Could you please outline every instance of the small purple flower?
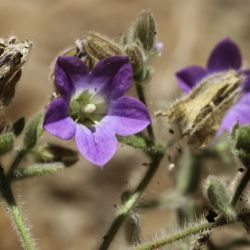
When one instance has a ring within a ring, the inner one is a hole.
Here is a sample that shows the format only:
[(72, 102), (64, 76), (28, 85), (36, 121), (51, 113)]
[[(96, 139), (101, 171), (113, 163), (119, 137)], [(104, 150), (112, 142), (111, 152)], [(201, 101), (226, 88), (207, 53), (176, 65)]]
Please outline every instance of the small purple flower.
[(227, 38), (219, 42), (212, 51), (209, 57), (206, 68), (199, 66), (190, 66), (183, 69), (177, 72), (176, 74), (181, 90), (186, 93), (190, 92), (192, 88), (200, 84), (203, 79), (213, 74), (224, 72), (230, 70), (234, 70), (244, 76), (244, 80), (242, 84), (242, 93), (241, 97), (235, 105), (226, 113), (218, 130), (217, 135), (221, 134), (225, 131), (231, 132), (234, 125), (237, 121), (241, 125), (250, 123), (250, 114), (249, 110), (250, 104), (250, 70), (241, 70), (242, 64), (242, 60), (241, 53), (237, 45), (233, 41)]
[(90, 73), (84, 62), (74, 57), (62, 56), (57, 59), (55, 70), (55, 83), (57, 88), (61, 95), (59, 98), (53, 100), (49, 106), (44, 121), (44, 128), (53, 135), (64, 140), (68, 140), (75, 136), (76, 145), (81, 154), (87, 159), (98, 166), (102, 166), (109, 161), (116, 151), (118, 143), (115, 135), (128, 136), (140, 132), (150, 124), (151, 120), (147, 109), (144, 104), (132, 97), (123, 95), (130, 88), (133, 74), (130, 62), (126, 56), (114, 56), (100, 61)]

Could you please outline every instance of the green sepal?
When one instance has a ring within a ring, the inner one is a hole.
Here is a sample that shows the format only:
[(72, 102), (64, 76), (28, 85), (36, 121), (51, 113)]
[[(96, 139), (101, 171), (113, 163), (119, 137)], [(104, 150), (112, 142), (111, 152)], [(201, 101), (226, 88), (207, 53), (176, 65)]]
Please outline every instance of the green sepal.
[(41, 125), (43, 120), (43, 115), (42, 113), (38, 113), (30, 119), (25, 129), (24, 142), (24, 146), (26, 149), (30, 149), (34, 147), (36, 145), (37, 141), (37, 140), (41, 134), (41, 133), (43, 130)]
[(150, 79), (152, 76), (154, 72), (153, 68), (151, 66), (145, 65), (141, 68), (141, 69), (134, 74), (134, 80), (137, 82), (143, 82)]
[(126, 144), (133, 147), (137, 149), (140, 149), (149, 154), (155, 154), (157, 153), (164, 154), (165, 150), (163, 146), (159, 144), (160, 145), (155, 145), (150, 141), (144, 137), (139, 135), (131, 135), (133, 136), (128, 136), (124, 137), (118, 136), (119, 143), (120, 142)]
[(25, 126), (25, 119), (26, 118), (22, 117), (20, 118), (16, 121), (15, 122), (13, 125), (13, 133), (14, 133), (16, 137), (20, 135), (22, 132)]
[(7, 153), (13, 149), (14, 145), (15, 136), (12, 132), (8, 132), (6, 133), (0, 134), (0, 155), (2, 155), (6, 153)]
[(148, 143), (146, 139), (140, 136), (136, 135), (131, 135), (133, 136), (128, 136), (124, 137), (118, 136), (119, 143), (120, 142), (126, 144), (135, 148), (137, 148), (141, 149), (146, 150), (148, 146)]
[(236, 214), (231, 204), (231, 200), (230, 195), (228, 191), (228, 188), (223, 181), (218, 178), (214, 176), (209, 176), (207, 179), (205, 187), (205, 192), (208, 199), (211, 205), (220, 213), (226, 217), (230, 219), (236, 218)]
[(79, 160), (78, 153), (78, 152), (69, 148), (62, 146), (50, 143), (49, 144), (43, 145), (39, 145), (32, 150), (32, 152), (35, 156), (35, 157), (38, 162), (62, 162), (66, 167), (70, 166), (74, 164)]

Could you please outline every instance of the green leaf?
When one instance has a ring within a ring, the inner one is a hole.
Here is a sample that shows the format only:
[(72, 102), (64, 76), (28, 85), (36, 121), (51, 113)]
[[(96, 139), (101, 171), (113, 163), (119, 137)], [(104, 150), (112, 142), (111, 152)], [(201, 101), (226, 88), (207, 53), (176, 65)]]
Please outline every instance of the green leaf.
[[(66, 166), (68, 167), (74, 164), (79, 160), (78, 153), (78, 152), (69, 148), (62, 146), (61, 146), (54, 144), (48, 144), (42, 149), (39, 156), (37, 155), (38, 160), (42, 161), (53, 162), (61, 162)], [(39, 157), (40, 155), (40, 159)]]
[(37, 140), (41, 133), (42, 130), (41, 123), (42, 125), (43, 115), (42, 113), (39, 113), (37, 114), (31, 118), (29, 122), (26, 127), (25, 132), (24, 141), (24, 145), (26, 149), (30, 149), (34, 147), (36, 144)]
[(8, 133), (1, 134), (0, 137), (0, 155), (2, 155), (12, 150), (14, 145), (14, 141), (15, 137), (13, 133), (11, 132), (6, 132)]
[(131, 135), (133, 136), (121, 137), (119, 135), (118, 139), (120, 142), (126, 144), (135, 148), (143, 149), (147, 149), (148, 145), (147, 141), (143, 137), (136, 135)]
[(163, 146), (159, 144), (159, 145), (152, 144), (152, 142), (141, 136), (137, 135), (133, 135), (131, 136), (124, 137), (118, 136), (119, 143), (120, 142), (126, 144), (135, 148), (140, 149), (149, 154), (156, 154), (156, 153), (160, 154), (164, 154), (165, 150)]
[(61, 162), (55, 162), (53, 163), (35, 164), (29, 167), (23, 168), (19, 168), (14, 171), (13, 176), (14, 179), (23, 179), (25, 178), (38, 176), (49, 175), (54, 174), (66, 168), (65, 167)]
[(25, 118), (23, 117), (19, 118), (13, 125), (13, 131), (15, 135), (15, 136), (19, 136), (22, 132), (25, 126)]
[(231, 200), (230, 195), (227, 190), (229, 190), (228, 189), (223, 181), (218, 178), (214, 176), (209, 176), (207, 179), (205, 189), (206, 195), (212, 206), (216, 209), (227, 218), (232, 219), (236, 217), (236, 214), (231, 204)]

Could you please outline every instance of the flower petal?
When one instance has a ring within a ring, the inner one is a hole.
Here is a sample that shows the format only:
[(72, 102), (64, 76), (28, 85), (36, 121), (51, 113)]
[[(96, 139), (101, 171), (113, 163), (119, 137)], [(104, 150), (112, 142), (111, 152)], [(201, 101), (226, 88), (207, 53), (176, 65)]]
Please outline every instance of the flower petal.
[(119, 135), (126, 136), (134, 134), (139, 132), (146, 128), (151, 122), (150, 116), (146, 107), (143, 103), (136, 99), (128, 96), (124, 96), (112, 102), (111, 102), (108, 114), (103, 120), (102, 123), (104, 123), (115, 131), (115, 133)]
[(242, 64), (242, 59), (240, 50), (236, 44), (231, 40), (231, 39), (227, 38), (221, 41), (216, 45), (211, 54), (208, 60), (207, 66), (209, 71), (215, 72), (217, 71), (221, 71), (231, 69), (236, 69), (236, 70), (240, 69), (240, 68)]
[(61, 94), (62, 95), (66, 97), (70, 97), (75, 88), (75, 85), (79, 84), (86, 81), (86, 77), (88, 77), (88, 69), (86, 65), (79, 59), (75, 57), (65, 56), (59, 56), (57, 60), (55, 68), (55, 84), (57, 88)]
[(248, 124), (250, 124), (250, 114), (249, 110), (250, 104), (250, 93), (246, 93), (248, 94), (244, 94), (236, 104), (229, 110), (225, 116), (217, 133), (217, 135), (219, 135), (223, 133), (225, 131), (231, 132), (231, 131), (233, 127), (237, 122), (241, 125)]
[(75, 132), (75, 122), (69, 116), (68, 109), (68, 105), (66, 101), (62, 98), (58, 98), (58, 99), (53, 100), (49, 106), (46, 114), (45, 117), (43, 126), (46, 131), (55, 136), (65, 140), (71, 139), (74, 136)]
[(179, 86), (183, 92), (188, 93), (192, 88), (196, 86), (198, 82), (202, 80), (206, 75), (207, 73), (206, 69), (203, 68), (199, 66), (189, 66), (191, 67), (187, 67), (177, 72), (176, 75), (177, 79), (179, 83)]
[(76, 130), (75, 141), (76, 139), (76, 145), (81, 154), (88, 160), (96, 165), (101, 166), (105, 165), (112, 157), (115, 153), (118, 145), (117, 140), (113, 131), (112, 131), (104, 125), (100, 123), (98, 126), (96, 126), (94, 131), (93, 131), (86, 127), (82, 125), (78, 124)]
[(131, 65), (127, 56), (113, 56), (106, 59), (101, 60), (95, 67), (92, 72), (91, 78), (95, 79), (94, 82), (99, 82), (102, 86), (101, 92), (106, 96), (112, 99), (118, 98), (124, 94), (131, 86), (133, 73)]

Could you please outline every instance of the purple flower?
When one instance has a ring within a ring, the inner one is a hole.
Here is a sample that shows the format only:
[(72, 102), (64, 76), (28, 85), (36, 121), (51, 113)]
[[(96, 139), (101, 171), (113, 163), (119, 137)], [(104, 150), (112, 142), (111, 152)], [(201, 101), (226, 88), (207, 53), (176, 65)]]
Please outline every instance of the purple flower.
[(59, 98), (53, 100), (49, 106), (44, 121), (44, 128), (53, 135), (64, 140), (68, 140), (75, 137), (76, 145), (81, 154), (88, 160), (97, 165), (102, 166), (109, 161), (116, 151), (118, 143), (115, 135), (128, 136), (140, 132), (150, 124), (151, 120), (147, 109), (144, 104), (132, 97), (123, 95), (131, 86), (133, 72), (128, 58), (124, 56), (114, 56), (100, 61), (90, 73), (84, 62), (74, 57), (62, 56), (57, 59), (55, 70), (55, 83), (57, 88), (61, 95)]
[(207, 67), (205, 68), (198, 66), (190, 66), (183, 69), (177, 72), (176, 74), (181, 90), (186, 93), (190, 92), (192, 88), (200, 84), (203, 79), (213, 74), (224, 72), (230, 70), (234, 70), (240, 74), (244, 76), (244, 80), (242, 84), (242, 93), (241, 97), (238, 101), (226, 114), (223, 119), (219, 129), (218, 128), (217, 135), (222, 134), (225, 130), (231, 132), (234, 125), (237, 121), (241, 125), (250, 123), (250, 114), (249, 110), (250, 102), (250, 95), (249, 91), (250, 87), (250, 70), (241, 70), (242, 64), (242, 60), (241, 53), (237, 45), (233, 41), (227, 38), (219, 42), (212, 51), (207, 62)]

